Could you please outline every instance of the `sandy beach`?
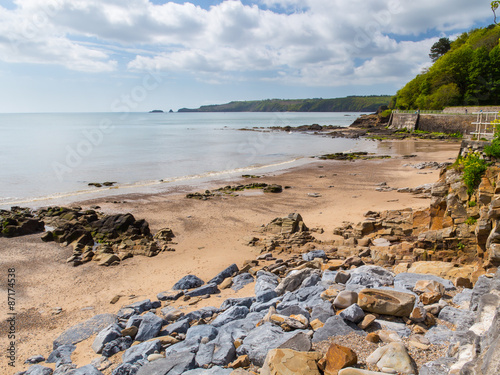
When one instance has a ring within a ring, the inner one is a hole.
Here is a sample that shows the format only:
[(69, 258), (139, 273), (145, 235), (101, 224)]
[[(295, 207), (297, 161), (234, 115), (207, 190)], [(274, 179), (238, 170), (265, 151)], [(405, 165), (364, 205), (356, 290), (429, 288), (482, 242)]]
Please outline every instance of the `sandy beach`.
[[(146, 218), (153, 233), (162, 228), (171, 228), (175, 235), (174, 252), (163, 252), (152, 258), (140, 256), (125, 260), (118, 266), (103, 268), (92, 262), (73, 268), (65, 262), (72, 252), (72, 248), (42, 242), (39, 234), (11, 239), (0, 238), (0, 261), (2, 272), (1, 293), (6, 296), (5, 276), (8, 268), (16, 268), (17, 348), (16, 368), (8, 367), (4, 349), (0, 358), (0, 374), (12, 374), (27, 368), (23, 363), (28, 357), (38, 354), (48, 357), (52, 349), (52, 341), (67, 328), (97, 314), (108, 312), (113, 313), (126, 304), (148, 298), (156, 300), (156, 294), (168, 289), (185, 274), (194, 274), (206, 281), (233, 262), (240, 266), (245, 260), (254, 259), (259, 255), (258, 249), (245, 244), (243, 239), (256, 233), (260, 227), (277, 217), (282, 217), (294, 212), (300, 213), (309, 228), (323, 228), (324, 234), (312, 233), (316, 238), (326, 242), (334, 239), (333, 230), (345, 221), (356, 223), (362, 219), (365, 212), (405, 208), (419, 208), (428, 206), (429, 200), (407, 193), (375, 191), (380, 183), (396, 188), (413, 187), (437, 181), (439, 170), (413, 168), (408, 165), (427, 161), (448, 162), (456, 158), (460, 143), (433, 141), (404, 140), (400, 141), (384, 141), (384, 147), (395, 154), (389, 159), (346, 161), (319, 160), (305, 166), (263, 176), (257, 181), (292, 187), (278, 194), (265, 194), (260, 191), (246, 191), (234, 196), (217, 197), (204, 201), (184, 198), (186, 193), (202, 190), (179, 186), (175, 192), (152, 195), (135, 194), (74, 203), (86, 209), (97, 204), (105, 214), (131, 212), (136, 219)], [(93, 358), (89, 349), (92, 342), (91, 338), (79, 344), (72, 357), (75, 364), (88, 364)], [(218, 307), (222, 301), (235, 293), (229, 288), (191, 307), (184, 301), (186, 311), (208, 305)], [(0, 348), (7, 348), (7, 323), (4, 319), (0, 324)], [(214, 181), (213, 188), (238, 183), (249, 183), (248, 178), (235, 181)], [(235, 294), (240, 297), (253, 293), (253, 283)], [(116, 305), (109, 302), (116, 294), (122, 296)], [(309, 193), (317, 193), (319, 197), (310, 197)], [(411, 154), (417, 156), (409, 158), (402, 157)], [(2, 312), (7, 307), (3, 301)]]

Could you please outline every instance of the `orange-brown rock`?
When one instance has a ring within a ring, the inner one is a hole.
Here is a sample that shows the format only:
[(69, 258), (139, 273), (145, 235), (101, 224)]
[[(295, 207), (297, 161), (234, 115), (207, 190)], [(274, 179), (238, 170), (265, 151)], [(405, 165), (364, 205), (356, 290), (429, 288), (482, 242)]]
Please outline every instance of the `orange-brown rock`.
[(341, 346), (336, 344), (331, 344), (324, 358), (324, 375), (337, 375), (338, 371), (343, 368), (352, 366), (357, 363), (357, 357), (356, 353), (352, 350), (346, 347)]

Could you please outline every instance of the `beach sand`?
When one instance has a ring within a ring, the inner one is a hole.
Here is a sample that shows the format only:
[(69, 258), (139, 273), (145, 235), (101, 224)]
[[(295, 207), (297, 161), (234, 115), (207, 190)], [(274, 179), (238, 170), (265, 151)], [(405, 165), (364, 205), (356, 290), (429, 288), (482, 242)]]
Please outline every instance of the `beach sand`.
[[(346, 161), (319, 160), (307, 165), (278, 173), (272, 173), (257, 180), (217, 181), (212, 184), (214, 188), (237, 183), (264, 182), (292, 186), (278, 195), (251, 190), (235, 196), (217, 197), (204, 201), (184, 198), (186, 193), (201, 190), (196, 188), (180, 187), (174, 192), (152, 195), (137, 194), (75, 203), (84, 209), (97, 204), (105, 214), (131, 212), (137, 219), (146, 218), (153, 233), (162, 228), (171, 228), (176, 236), (173, 252), (164, 252), (152, 258), (139, 256), (123, 261), (121, 265), (105, 268), (91, 262), (75, 268), (69, 266), (66, 260), (72, 253), (72, 248), (42, 242), (39, 234), (12, 239), (0, 238), (0, 261), (2, 273), (0, 291), (3, 296), (0, 346), (2, 350), (0, 361), (0, 374), (11, 374), (29, 368), (22, 363), (29, 357), (40, 353), (47, 358), (52, 349), (52, 341), (66, 329), (97, 314), (108, 312), (115, 313), (121, 306), (148, 298), (155, 299), (157, 293), (170, 289), (173, 284), (187, 274), (194, 274), (207, 281), (233, 262), (240, 266), (245, 260), (254, 259), (259, 255), (258, 249), (244, 244), (243, 238), (257, 234), (258, 229), (276, 217), (282, 217), (294, 212), (300, 213), (309, 228), (324, 228), (324, 234), (312, 233), (316, 238), (326, 241), (334, 239), (333, 230), (345, 221), (356, 222), (362, 220), (364, 212), (406, 208), (423, 208), (429, 206), (429, 200), (406, 193), (376, 191), (377, 185), (384, 182), (394, 188), (413, 187), (437, 181), (439, 171), (428, 169), (419, 170), (406, 165), (427, 161), (448, 162), (457, 158), (459, 143), (431, 141), (404, 140), (400, 141), (385, 141), (381, 150), (389, 150), (397, 155), (389, 159)], [(4, 348), (8, 348), (6, 314), (6, 276), (8, 268), (16, 268), (16, 309), (17, 313), (16, 340), (17, 355), (15, 368), (9, 367)], [(184, 302), (186, 311), (209, 305), (219, 307), (222, 301), (231, 296), (241, 297), (253, 294), (253, 283), (236, 293), (228, 289), (191, 307)], [(78, 345), (72, 359), (76, 365), (85, 365), (98, 356), (90, 348), (93, 337)], [(114, 295), (123, 295), (117, 304), (109, 304)], [(318, 193), (320, 198), (309, 197), (308, 193)], [(401, 156), (410, 154), (418, 155), (410, 159)], [(55, 314), (57, 308), (62, 308), (62, 312)], [(109, 203), (115, 200), (122, 203)]]

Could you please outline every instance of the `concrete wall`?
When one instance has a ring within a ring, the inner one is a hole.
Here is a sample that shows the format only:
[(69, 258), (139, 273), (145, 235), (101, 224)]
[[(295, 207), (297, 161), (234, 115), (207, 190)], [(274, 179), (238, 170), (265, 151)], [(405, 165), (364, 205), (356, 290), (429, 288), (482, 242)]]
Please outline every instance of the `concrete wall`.
[(457, 115), (435, 114), (421, 114), (417, 126), (418, 130), (433, 132), (453, 133), (458, 132), (465, 134), (469, 134), (475, 130), (475, 125), (470, 124), (476, 121), (477, 117), (476, 115)]
[(465, 109), (467, 109), (468, 113), (478, 112), (482, 110), (484, 112), (500, 112), (500, 106), (463, 106), (461, 107), (450, 107), (444, 108), (443, 112), (452, 114), (454, 113), (459, 114), (463, 114), (465, 113)]
[(393, 113), (391, 116), (390, 123), (389, 121), (389, 126), (394, 129), (406, 129), (410, 131), (414, 131), (418, 120), (418, 114), (413, 114)]

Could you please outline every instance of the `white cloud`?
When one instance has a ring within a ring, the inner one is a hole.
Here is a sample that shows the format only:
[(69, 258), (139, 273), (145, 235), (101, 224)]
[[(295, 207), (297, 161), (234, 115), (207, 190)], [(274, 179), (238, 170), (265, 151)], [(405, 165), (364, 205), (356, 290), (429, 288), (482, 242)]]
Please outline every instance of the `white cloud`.
[[(161, 6), (144, 0), (17, 0), (18, 9), (8, 10), (0, 7), (0, 53), (0, 60), (11, 62), (51, 63), (62, 65), (70, 69), (95, 72), (117, 70), (116, 54), (127, 61), (129, 70), (158, 69), (173, 72), (187, 72), (206, 81), (208, 75), (240, 79), (242, 73), (269, 72), (265, 78), (310, 85), (333, 86), (352, 83), (367, 84), (376, 82), (403, 81), (422, 68), (428, 61), (427, 54), (434, 39), (428, 38), (414, 42), (400, 41), (401, 36), (422, 35), (431, 30), (436, 34), (468, 28), (477, 21), (491, 16), (488, 4), (481, 6), (467, 0), (422, 0), (418, 2), (403, 0), (261, 0), (250, 6), (242, 4), (239, 0), (225, 1), (207, 10), (189, 3), (180, 4), (167, 2)], [(125, 51), (138, 51), (133, 57)], [(267, 5), (268, 11), (258, 6)], [(92, 42), (82, 41), (91, 38)]]

